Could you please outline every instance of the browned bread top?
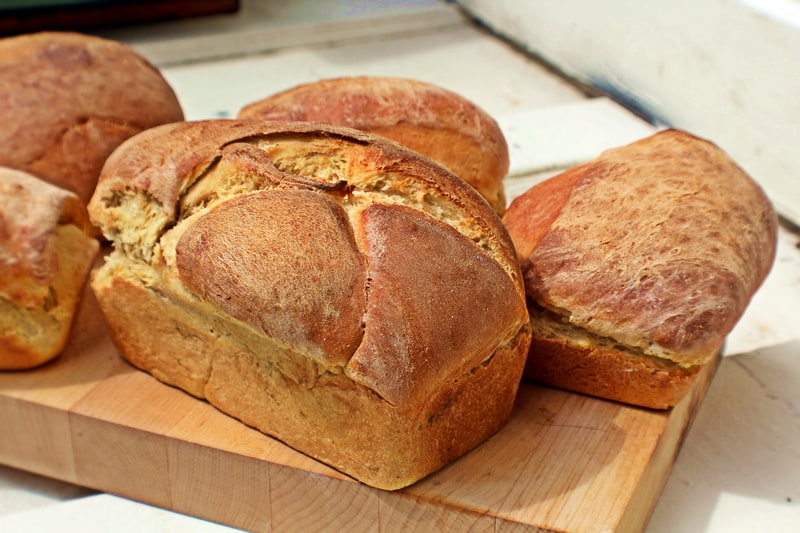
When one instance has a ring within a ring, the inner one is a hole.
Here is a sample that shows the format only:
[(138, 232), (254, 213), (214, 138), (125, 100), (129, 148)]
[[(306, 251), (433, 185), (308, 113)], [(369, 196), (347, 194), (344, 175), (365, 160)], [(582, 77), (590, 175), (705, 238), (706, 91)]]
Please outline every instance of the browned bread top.
[(146, 128), (183, 119), (181, 107), (174, 92), (158, 70), (132, 48), (121, 43), (82, 34), (66, 32), (43, 32), (0, 39), (0, 159), (0, 165), (25, 171), (78, 194), (82, 201), (88, 202), (106, 157), (123, 140)]
[(27, 369), (43, 364), (61, 353), (67, 341), (88, 274), (98, 251), (99, 243), (88, 231), (90, 225), (86, 209), (76, 195), (22, 171), (0, 167), (0, 369)]
[(171, 124), (153, 128), (129, 140), (109, 158), (89, 207), (92, 220), (128, 259), (153, 268), (173, 293), (212, 314), (226, 313), (264, 335), (307, 355), (315, 364), (332, 372), (343, 372), (394, 405), (408, 405), (443, 381), (477, 366), (498, 347), (528, 329), (521, 276), (512, 244), (499, 218), (475, 190), (443, 168), (387, 139), (355, 130), (308, 123), (214, 120)]
[(432, 84), (412, 79), (375, 76), (362, 76), (327, 79), (294, 87), (245, 106), (240, 113), (239, 117), (277, 120), (322, 122), (371, 132), (394, 140), (444, 165), (479, 191), (500, 214), (505, 210), (505, 197), (502, 182), (509, 170), (509, 156), (505, 138), (495, 120), (479, 107), (460, 95)]
[(22, 306), (42, 306), (49, 293), (48, 288), (58, 276), (60, 266), (55, 245), (55, 228), (60, 225), (72, 225), (82, 231), (88, 231), (89, 219), (84, 206), (74, 193), (61, 189), (22, 171), (0, 167), (0, 272), (0, 295)]
[(716, 145), (681, 131), (668, 130), (623, 147), (607, 151), (593, 161), (570, 170), (536, 186), (514, 201), (503, 219), (519, 251), (528, 296), (573, 325), (626, 346), (688, 366), (704, 363), (718, 350), (772, 266), (776, 244), (777, 216), (761, 188)]

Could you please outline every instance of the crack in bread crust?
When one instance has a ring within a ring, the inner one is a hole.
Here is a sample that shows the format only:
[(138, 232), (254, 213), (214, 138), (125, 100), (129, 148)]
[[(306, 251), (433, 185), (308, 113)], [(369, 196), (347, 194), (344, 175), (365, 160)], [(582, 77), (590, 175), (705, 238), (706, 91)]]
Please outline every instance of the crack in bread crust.
[(689, 375), (694, 374), (703, 365), (691, 365), (683, 364), (670, 358), (652, 354), (640, 347), (628, 345), (618, 339), (597, 334), (586, 328), (572, 323), (568, 313), (547, 310), (529, 299), (528, 308), (531, 317), (533, 330), (536, 335), (545, 338), (560, 338), (569, 339), (570, 343), (583, 348), (593, 346), (606, 350), (618, 352), (621, 356), (647, 365), (659, 370), (677, 374), (682, 373)]
[[(121, 353), (136, 366), (213, 404), (223, 411), (372, 486), (394, 489), (406, 486), (468, 451), (500, 428), (512, 410), (531, 334), (520, 272), (512, 244), (496, 213), (478, 193), (445, 169), (400, 146), (373, 135), (317, 125), (228, 121), (174, 124), (147, 131), (110, 159), (89, 208), (93, 219), (114, 242), (115, 249), (91, 283)], [(148, 316), (132, 324), (128, 314)]]

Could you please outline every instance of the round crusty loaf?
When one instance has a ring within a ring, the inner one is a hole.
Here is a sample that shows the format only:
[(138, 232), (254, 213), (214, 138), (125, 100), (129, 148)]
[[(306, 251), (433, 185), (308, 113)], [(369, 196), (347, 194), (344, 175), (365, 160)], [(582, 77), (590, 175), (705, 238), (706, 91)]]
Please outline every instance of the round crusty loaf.
[(363, 76), (327, 79), (298, 86), (245, 106), (238, 115), (243, 118), (261, 118), (267, 120), (312, 121), (348, 127), (377, 134), (394, 140), (426, 156), (443, 165), (478, 190), (501, 216), (506, 207), (503, 181), (509, 169), (509, 154), (505, 139), (497, 123), (483, 110), (460, 95), (432, 84), (416, 80), (392, 77)]
[(504, 219), (520, 257), (532, 317), (533, 339), (526, 375), (543, 382), (628, 403), (660, 408), (676, 404), (688, 391), (701, 368), (713, 359), (772, 266), (776, 247), (777, 217), (762, 189), (716, 145), (682, 131), (667, 130), (631, 144), (605, 152), (596, 159), (536, 185), (511, 203)]
[(88, 203), (105, 160), (114, 148), (133, 134), (153, 126), (184, 119), (181, 107), (173, 91), (157, 69), (128, 45), (92, 36), (67, 32), (43, 32), (0, 39), (0, 165), (25, 171), (77, 194), (84, 203)]
[(99, 247), (98, 242), (88, 234), (89, 222), (85, 207), (76, 195), (21, 171), (0, 167), (0, 274), (0, 369), (25, 369), (40, 365), (59, 355), (66, 344), (87, 277)]
[(216, 120), (168, 125), (147, 130), (126, 142), (109, 158), (89, 208), (92, 220), (114, 244), (114, 250), (91, 283), (121, 355), (160, 379), (205, 399), (229, 414), (370, 485), (391, 490), (411, 484), (476, 446), (499, 428), (511, 412), (529, 341), (529, 324), (519, 266), (510, 240), (499, 218), (476, 191), (442, 167), (388, 139), (355, 130), (308, 123)]

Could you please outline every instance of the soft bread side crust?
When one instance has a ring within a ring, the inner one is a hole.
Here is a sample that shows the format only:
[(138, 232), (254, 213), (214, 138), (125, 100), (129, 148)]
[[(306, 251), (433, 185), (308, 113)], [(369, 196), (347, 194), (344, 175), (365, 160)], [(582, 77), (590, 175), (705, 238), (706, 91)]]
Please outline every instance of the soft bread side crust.
[[(548, 331), (534, 336), (526, 376), (583, 392), (647, 406), (671, 406), (683, 396), (692, 377), (719, 352), (725, 340), (769, 271), (774, 260), (777, 234), (777, 217), (763, 190), (716, 145), (681, 131), (667, 130), (632, 144), (605, 152), (595, 160), (570, 170), (534, 187), (512, 203), (503, 219), (517, 247), (529, 300), (549, 313), (530, 312), (534, 322), (553, 320), (569, 325), (569, 329), (533, 326), (534, 331)], [(575, 336), (587, 339), (585, 343), (574, 343)], [(608, 339), (611, 345), (603, 345), (595, 339)], [(659, 370), (647, 373), (648, 365)]]
[(533, 331), (531, 347), (524, 374), (527, 379), (564, 389), (583, 393), (623, 403), (656, 409), (666, 409), (678, 403), (688, 392), (694, 384), (703, 365), (683, 366), (666, 359), (647, 355), (638, 350), (621, 345), (612, 339), (600, 337), (564, 321), (563, 317), (543, 310), (534, 303), (529, 303)]
[(530, 339), (530, 327), (519, 266), (510, 239), (497, 216), (475, 190), (440, 166), (390, 140), (354, 130), (303, 123), (221, 120), (160, 126), (131, 139), (110, 157), (90, 206), (90, 215), (116, 248), (91, 281), (116, 346), (132, 364), (215, 405), (223, 411), (372, 486), (393, 490), (409, 485), (470, 450), (500, 428), (512, 409)]
[(432, 84), (413, 79), (377, 76), (361, 76), (326, 79), (293, 87), (245, 106), (240, 112), (239, 117), (276, 120), (320, 122), (357, 129), (387, 137), (440, 163), (479, 191), (501, 216), (507, 207), (503, 183), (509, 168), (509, 154), (505, 138), (495, 120), (480, 108), (462, 96)]
[(27, 369), (41, 365), (59, 355), (66, 344), (88, 275), (99, 249), (97, 241), (88, 235), (88, 216), (84, 206), (73, 193), (51, 185), (27, 173), (10, 169), (0, 168), (0, 268), (3, 274), (0, 280), (0, 369)]

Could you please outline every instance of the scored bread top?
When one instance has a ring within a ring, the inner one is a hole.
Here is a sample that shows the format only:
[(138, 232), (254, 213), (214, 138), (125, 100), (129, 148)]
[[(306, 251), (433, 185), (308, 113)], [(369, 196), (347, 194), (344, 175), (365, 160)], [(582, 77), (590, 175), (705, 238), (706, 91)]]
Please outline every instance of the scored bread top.
[(499, 214), (505, 211), (505, 197), (502, 181), (509, 169), (509, 152), (503, 134), (495, 120), (479, 107), (460, 95), (435, 85), (417, 80), (395, 77), (371, 76), (355, 76), (320, 80), (291, 88), (245, 106), (240, 112), (239, 117), (273, 120), (321, 122), (370, 132), (389, 138), (442, 164), (479, 191)]
[(82, 34), (67, 32), (42, 32), (0, 39), (0, 131), (0, 165), (23, 170), (77, 194), (84, 203), (88, 203), (105, 158), (120, 142), (141, 130), (163, 123), (183, 120), (183, 114), (176, 95), (157, 69), (130, 47), (122, 43)]
[(92, 220), (115, 245), (115, 254), (153, 269), (165, 291), (211, 313), (228, 315), (310, 358), (322, 372), (344, 372), (394, 405), (404, 404), (440, 383), (477, 367), (498, 348), (528, 329), (521, 276), (511, 242), (498, 216), (475, 191), (445, 169), (394, 142), (359, 131), (316, 124), (233, 120), (213, 120), (163, 125), (141, 133), (124, 144), (108, 160), (89, 208)]
[(536, 186), (512, 202), (504, 220), (519, 253), (528, 296), (541, 305), (590, 332), (654, 356), (667, 358), (686, 366), (701, 364), (718, 351), (771, 267), (775, 255), (777, 216), (761, 188), (716, 145), (681, 131), (667, 130), (629, 145), (606, 151), (593, 161), (567, 171)]

